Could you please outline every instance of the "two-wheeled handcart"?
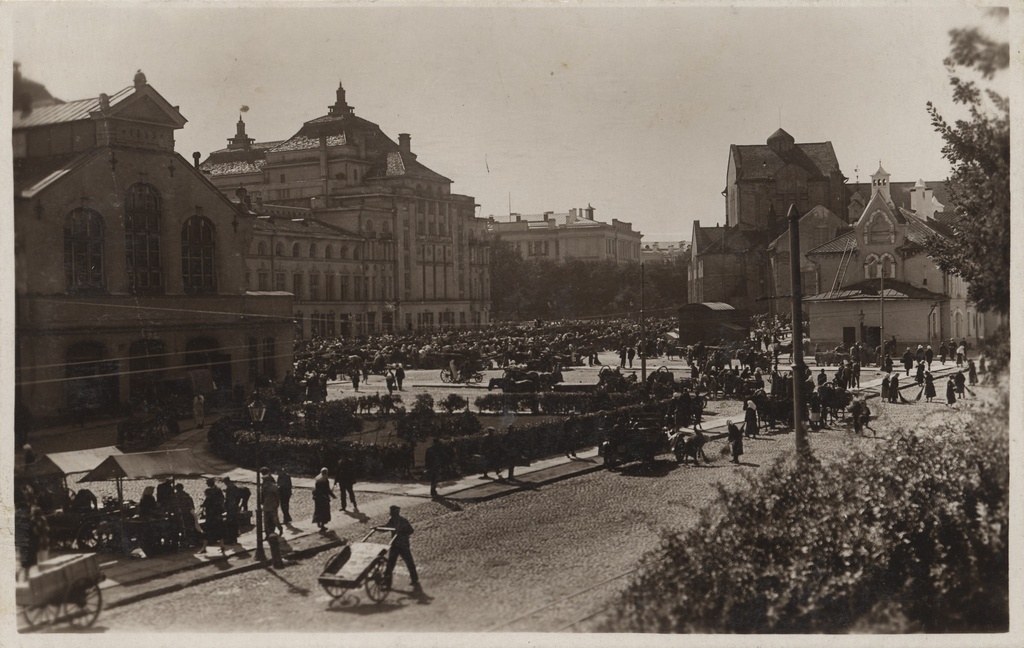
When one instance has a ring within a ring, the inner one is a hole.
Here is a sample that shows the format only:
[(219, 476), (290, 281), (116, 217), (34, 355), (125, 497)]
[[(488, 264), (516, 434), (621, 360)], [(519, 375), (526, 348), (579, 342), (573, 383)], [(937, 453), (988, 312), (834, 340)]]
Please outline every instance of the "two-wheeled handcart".
[[(387, 597), (391, 588), (385, 576), (387, 557), (394, 539), (393, 529), (389, 527), (375, 527), (360, 541), (346, 545), (327, 560), (318, 581), (322, 588), (334, 599), (339, 599), (349, 591), (364, 587), (370, 599), (379, 603)], [(391, 533), (392, 537), (385, 542), (367, 542), (375, 533)]]
[(28, 576), (28, 580), (17, 583), (16, 591), (16, 603), (23, 619), (31, 627), (44, 626), (65, 621), (73, 627), (88, 628), (94, 623), (102, 608), (102, 596), (99, 584), (104, 578), (100, 570), (96, 554), (73, 554), (59, 556), (39, 563)]

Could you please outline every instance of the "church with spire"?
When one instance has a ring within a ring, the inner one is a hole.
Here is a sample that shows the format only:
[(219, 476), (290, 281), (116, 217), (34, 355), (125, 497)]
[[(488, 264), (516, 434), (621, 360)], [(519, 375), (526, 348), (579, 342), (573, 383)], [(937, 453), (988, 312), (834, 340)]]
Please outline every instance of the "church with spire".
[(249, 279), (254, 290), (284, 290), (295, 294), (296, 332), (303, 337), (360, 335), (402, 329), (474, 326), (489, 323), (490, 296), (489, 264), (485, 220), (477, 218), (474, 197), (451, 192), (453, 181), (426, 166), (413, 151), (410, 134), (400, 132), (396, 142), (377, 125), (357, 114), (340, 82), (326, 114), (307, 120), (287, 139), (259, 142), (248, 134), (241, 116), (226, 148), (211, 153), (198, 168), (232, 200), (241, 201), (258, 216), (257, 233), (248, 255)]

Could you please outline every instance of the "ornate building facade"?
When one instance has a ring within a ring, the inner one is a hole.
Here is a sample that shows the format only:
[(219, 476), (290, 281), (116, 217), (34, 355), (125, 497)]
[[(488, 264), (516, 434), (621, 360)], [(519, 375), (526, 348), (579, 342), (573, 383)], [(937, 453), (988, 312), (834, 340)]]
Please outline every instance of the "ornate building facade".
[[(258, 143), (247, 135), (241, 117), (227, 148), (212, 153), (199, 167), (214, 185), (264, 218), (248, 254), (251, 286), (258, 287), (260, 272), (267, 273), (274, 285), (296, 294), (295, 315), (302, 336), (363, 334), (403, 329), (478, 326), (490, 322), (490, 284), (486, 221), (476, 217), (473, 197), (451, 193), (452, 181), (423, 165), (412, 151), (410, 134), (399, 134), (397, 143), (383, 133), (379, 126), (356, 115), (341, 84), (327, 114), (308, 121), (287, 140)], [(345, 251), (346, 258), (324, 258), (329, 248), (334, 255)], [(285, 246), (284, 255), (274, 254), (280, 241)], [(300, 248), (298, 257), (287, 246)], [(306, 229), (286, 223), (309, 224)], [(326, 299), (327, 291), (332, 289), (333, 299)], [(267, 254), (258, 252), (262, 242)]]
[(187, 120), (138, 73), (132, 85), (115, 93), (77, 101), (16, 104), (13, 115), (16, 300), (16, 389), (18, 401), (36, 418), (49, 419), (71, 412), (117, 413), (125, 403), (158, 397), (168, 381), (188, 380), (195, 390), (230, 394), (235, 387), (250, 388), (259, 376), (282, 377), (292, 362), (291, 295), (256, 295), (246, 291), (244, 256), (253, 237), (254, 218), (230, 202), (197, 169), (174, 151), (174, 134)]

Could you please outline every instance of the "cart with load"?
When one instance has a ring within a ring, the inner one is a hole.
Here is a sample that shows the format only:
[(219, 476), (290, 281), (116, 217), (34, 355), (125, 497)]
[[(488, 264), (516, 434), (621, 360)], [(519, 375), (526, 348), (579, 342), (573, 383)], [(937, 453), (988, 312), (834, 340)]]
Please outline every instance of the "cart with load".
[(346, 545), (328, 559), (318, 581), (322, 588), (334, 599), (339, 599), (349, 591), (364, 587), (369, 598), (376, 602), (382, 602), (390, 593), (390, 584), (386, 582), (385, 574), (387, 557), (394, 539), (393, 535), (386, 543), (368, 541), (375, 533), (389, 533), (395, 531), (389, 527), (374, 527), (361, 541)]
[(68, 554), (42, 561), (29, 573), (28, 580), (16, 584), (16, 602), (21, 616), (29, 627), (37, 627), (64, 621), (75, 627), (86, 628), (94, 623), (102, 607), (102, 596), (99, 584), (104, 578), (100, 570), (96, 554)]
[(661, 423), (660, 417), (645, 417), (631, 420), (626, 426), (615, 426), (609, 430), (607, 438), (599, 447), (599, 452), (603, 458), (604, 466), (611, 467), (634, 461), (653, 463), (657, 455), (671, 451), (670, 434)]

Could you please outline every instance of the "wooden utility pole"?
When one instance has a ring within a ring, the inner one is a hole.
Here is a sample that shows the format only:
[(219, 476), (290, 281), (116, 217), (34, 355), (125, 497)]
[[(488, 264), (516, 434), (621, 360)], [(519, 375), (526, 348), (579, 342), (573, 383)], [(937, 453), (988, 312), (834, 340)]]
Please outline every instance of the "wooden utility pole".
[(641, 368), (643, 385), (646, 385), (647, 372), (646, 371), (646, 348), (645, 325), (645, 294), (644, 290), (645, 274), (644, 264), (642, 261), (640, 265), (641, 271), (641, 294), (640, 317), (640, 324), (641, 340), (639, 350), (641, 357)]
[(799, 227), (800, 215), (795, 205), (791, 205), (788, 212), (790, 236), (790, 263), (792, 294), (792, 349), (791, 360), (793, 403), (793, 419), (797, 454), (799, 458), (810, 451), (806, 430), (803, 421), (804, 402), (802, 388), (805, 372), (803, 346), (802, 299)]

